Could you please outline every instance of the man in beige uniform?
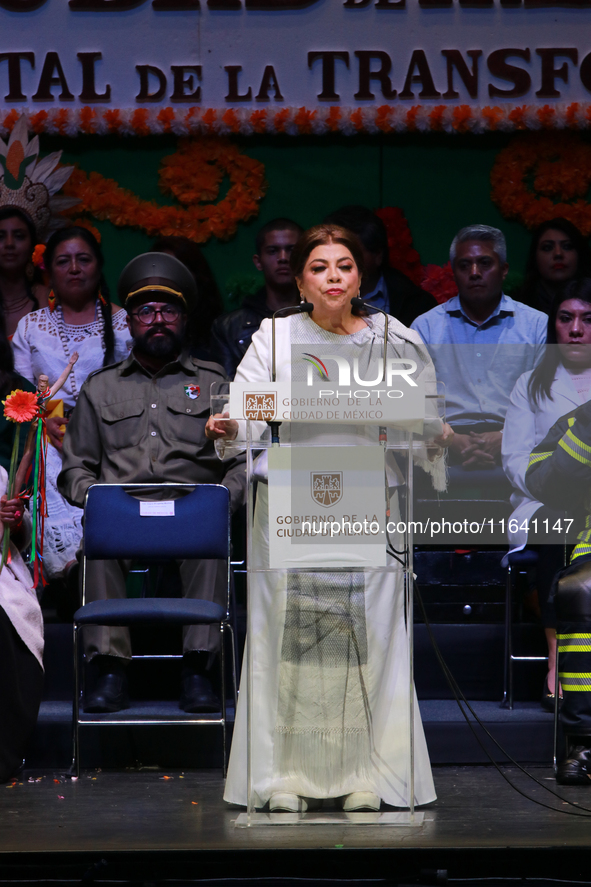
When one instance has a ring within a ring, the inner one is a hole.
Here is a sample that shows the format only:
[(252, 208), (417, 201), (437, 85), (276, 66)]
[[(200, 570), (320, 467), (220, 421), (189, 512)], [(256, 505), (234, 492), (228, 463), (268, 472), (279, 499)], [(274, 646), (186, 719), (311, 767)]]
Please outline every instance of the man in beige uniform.
[[(84, 384), (64, 438), (62, 471), (58, 479), (59, 489), (72, 504), (83, 506), (87, 489), (94, 483), (221, 483), (229, 488), (233, 510), (244, 502), (246, 484), (244, 457), (221, 462), (217, 457), (212, 443), (205, 438), (204, 428), (210, 412), (210, 383), (226, 378), (220, 365), (191, 357), (185, 339), (187, 314), (197, 309), (197, 293), (194, 278), (183, 264), (168, 254), (148, 253), (133, 259), (123, 271), (118, 284), (118, 297), (129, 313), (127, 319), (134, 349), (126, 360), (93, 373)], [(95, 689), (85, 701), (85, 711), (116, 711), (129, 705), (125, 664), (131, 657), (129, 634), (126, 628), (85, 627), (84, 641), (87, 660), (96, 658), (99, 678)], [(208, 626), (193, 626), (185, 628), (181, 707), (190, 712), (220, 709), (207, 672), (219, 647), (219, 629)], [(227, 567), (217, 561), (184, 561), (179, 564), (184, 596), (213, 600), (225, 605)], [(88, 562), (88, 600), (125, 597), (125, 579), (131, 563), (125, 561)]]

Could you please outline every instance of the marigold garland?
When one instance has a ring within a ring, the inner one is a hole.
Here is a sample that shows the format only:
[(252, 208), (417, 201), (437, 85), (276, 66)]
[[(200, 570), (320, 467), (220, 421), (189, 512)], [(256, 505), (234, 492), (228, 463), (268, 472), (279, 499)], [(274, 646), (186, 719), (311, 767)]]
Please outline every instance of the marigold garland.
[(571, 221), (587, 236), (591, 233), (591, 205), (584, 198), (591, 183), (591, 146), (575, 134), (563, 133), (541, 133), (536, 135), (520, 136), (498, 154), (491, 173), (491, 198), (506, 218), (515, 218), (531, 229), (546, 220), (556, 217), (563, 217)]
[[(263, 164), (241, 153), (238, 147), (221, 138), (208, 137), (196, 140), (179, 140), (177, 152), (164, 158), (159, 173), (159, 186), (164, 193), (173, 195), (182, 206), (163, 206), (140, 198), (114, 181), (94, 172), (88, 174), (77, 168), (62, 191), (65, 195), (77, 197), (80, 201), (72, 210), (76, 215), (82, 211), (98, 219), (111, 221), (115, 226), (140, 228), (150, 236), (163, 235), (183, 235), (198, 243), (206, 242), (212, 235), (221, 240), (226, 240), (234, 234), (240, 221), (245, 221), (258, 214), (260, 201), (266, 190)], [(214, 205), (225, 176), (230, 179), (230, 186), (225, 197)]]
[(293, 135), (309, 134), (320, 135), (335, 132), (345, 135), (403, 132), (407, 131), (461, 133), (467, 132), (584, 129), (591, 127), (591, 104), (573, 102), (569, 104), (542, 105), (536, 104), (515, 106), (505, 102), (496, 106), (416, 104), (370, 105), (356, 108), (341, 106), (259, 108), (237, 107), (208, 108), (192, 107), (135, 108), (129, 109), (83, 107), (78, 109), (57, 107), (48, 110), (14, 109), (0, 117), (0, 136), (6, 137), (22, 113), (26, 114), (31, 131), (75, 137), (80, 134), (140, 136), (168, 133), (186, 137), (192, 136), (265, 133)]

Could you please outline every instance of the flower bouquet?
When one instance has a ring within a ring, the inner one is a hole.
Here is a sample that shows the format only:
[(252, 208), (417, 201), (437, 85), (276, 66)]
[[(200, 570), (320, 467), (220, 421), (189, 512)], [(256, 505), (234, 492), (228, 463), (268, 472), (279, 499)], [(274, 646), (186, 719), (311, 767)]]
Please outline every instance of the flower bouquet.
[[(9, 421), (15, 423), (15, 432), (9, 470), (7, 489), (7, 496), (9, 500), (14, 498), (16, 490), (15, 485), (15, 480), (19, 448), (20, 432), (22, 424), (30, 422), (38, 416), (38, 399), (35, 393), (18, 389), (11, 392), (4, 401), (4, 416)], [(2, 552), (2, 558), (0, 564), (0, 573), (6, 563), (8, 558), (10, 539), (10, 532), (5, 530), (3, 535)]]

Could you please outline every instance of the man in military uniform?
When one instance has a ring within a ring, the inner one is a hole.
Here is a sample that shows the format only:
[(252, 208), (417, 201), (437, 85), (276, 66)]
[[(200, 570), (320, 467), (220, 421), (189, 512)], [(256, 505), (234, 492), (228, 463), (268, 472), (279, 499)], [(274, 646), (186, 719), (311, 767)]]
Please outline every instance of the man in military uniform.
[[(123, 271), (118, 284), (118, 297), (128, 313), (127, 321), (134, 346), (128, 359), (93, 373), (84, 384), (63, 441), (63, 468), (57, 483), (69, 502), (82, 507), (88, 487), (94, 483), (221, 483), (229, 488), (233, 510), (244, 502), (246, 484), (244, 456), (221, 462), (203, 432), (210, 412), (210, 383), (225, 380), (221, 366), (191, 357), (185, 343), (186, 316), (197, 308), (197, 289), (192, 275), (178, 259), (163, 253), (149, 253), (134, 258)], [(83, 632), (87, 659), (96, 659), (98, 678), (95, 690), (85, 699), (85, 711), (112, 712), (128, 706), (125, 663), (132, 657), (128, 629), (89, 625)], [(219, 647), (220, 637), (217, 626), (192, 626), (185, 628), (181, 706), (187, 712), (219, 710), (208, 673)], [(226, 565), (218, 561), (184, 561), (179, 564), (184, 595), (226, 604)], [(125, 578), (130, 566), (128, 561), (89, 561), (87, 568), (88, 587), (87, 601), (125, 597)]]

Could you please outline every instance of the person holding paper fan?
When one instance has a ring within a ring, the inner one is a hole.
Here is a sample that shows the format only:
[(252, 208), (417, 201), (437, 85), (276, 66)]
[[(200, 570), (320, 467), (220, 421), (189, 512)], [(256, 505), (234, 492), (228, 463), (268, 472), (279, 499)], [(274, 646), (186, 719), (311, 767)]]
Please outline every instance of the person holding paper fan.
[[(93, 373), (83, 385), (63, 445), (63, 468), (58, 480), (59, 489), (73, 506), (82, 507), (88, 487), (94, 483), (222, 483), (230, 490), (233, 509), (243, 504), (246, 483), (243, 454), (222, 464), (216, 456), (213, 445), (205, 438), (204, 427), (210, 412), (210, 385), (226, 378), (221, 366), (192, 356), (187, 338), (188, 316), (200, 306), (195, 279), (185, 265), (169, 254), (153, 252), (138, 256), (127, 265), (119, 278), (118, 295), (127, 313), (126, 320), (132, 340), (132, 352), (126, 360)], [(96, 659), (99, 678), (96, 688), (85, 700), (85, 711), (112, 713), (128, 706), (126, 664), (132, 655), (127, 629), (89, 626), (83, 631), (87, 659)], [(186, 712), (219, 711), (220, 704), (213, 691), (209, 674), (219, 646), (220, 632), (218, 626), (191, 626), (185, 630), (181, 707)], [(183, 561), (179, 565), (184, 596), (213, 600), (225, 606), (227, 581), (225, 561)], [(125, 561), (89, 561), (87, 575), (90, 600), (125, 597), (125, 577), (131, 563)]]
[[(386, 572), (347, 568), (351, 561), (344, 560), (342, 569), (323, 571), (322, 545), (310, 570), (269, 570), (269, 491), (265, 482), (258, 484), (252, 545), (254, 587), (249, 600), (256, 688), (252, 700), (252, 786), (256, 808), (269, 804), (270, 812), (302, 813), (338, 799), (345, 812), (378, 811), (382, 802), (406, 808), (409, 804), (410, 684), (402, 570), (389, 553)], [(277, 320), (274, 336), (272, 320), (264, 319), (236, 373), (236, 382), (261, 383), (306, 380), (310, 357), (324, 371), (316, 356), (332, 348), (349, 348), (360, 378), (374, 380), (387, 343), (388, 353), (415, 364), (415, 378), (434, 383), (434, 370), (420, 337), (392, 317), (351, 306), (360, 289), (364, 255), (357, 237), (341, 227), (324, 223), (304, 233), (292, 251), (291, 266), (304, 304), (297, 313)], [(333, 425), (290, 422), (280, 426), (281, 442), (304, 445), (316, 442), (346, 447), (370, 443), (366, 452), (379, 451), (380, 429), (375, 425)], [(247, 804), (246, 677), (243, 673), (225, 796), (228, 803)], [(415, 704), (415, 800), (421, 805), (433, 800), (435, 793), (418, 708)], [(225, 459), (238, 448), (239, 422), (219, 415), (210, 418), (206, 431)], [(418, 452), (437, 489), (445, 489), (445, 465), (424, 449)], [(454, 433), (435, 417), (436, 445), (445, 447)], [(396, 488), (400, 481), (400, 470), (386, 456), (387, 488)], [(384, 499), (384, 456), (377, 474), (382, 510)], [(292, 358), (292, 347), (305, 348), (304, 360)], [(392, 521), (397, 513), (397, 495), (391, 496)], [(256, 475), (265, 475), (262, 464)]]

